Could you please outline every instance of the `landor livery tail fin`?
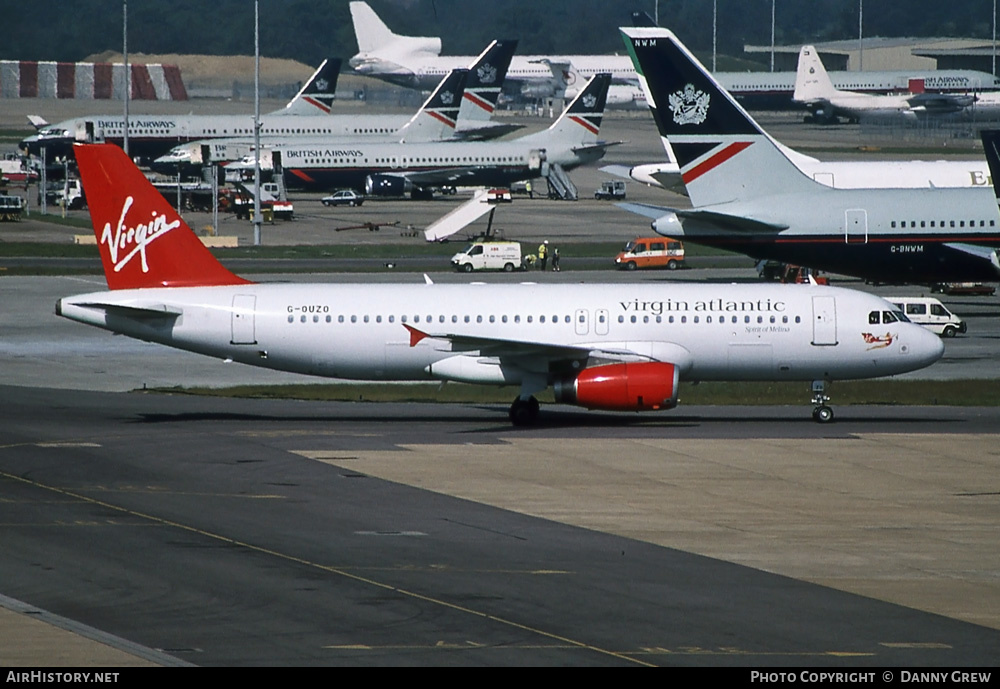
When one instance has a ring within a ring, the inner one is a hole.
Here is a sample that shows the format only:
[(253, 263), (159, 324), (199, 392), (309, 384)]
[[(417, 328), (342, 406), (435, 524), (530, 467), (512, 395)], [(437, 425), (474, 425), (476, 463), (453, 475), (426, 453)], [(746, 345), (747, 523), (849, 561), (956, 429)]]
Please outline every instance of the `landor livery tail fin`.
[(111, 290), (161, 287), (237, 285), (249, 283), (223, 267), (120, 148), (111, 144), (75, 144), (74, 149), (108, 285)]
[(605, 110), (608, 91), (611, 81), (611, 75), (607, 73), (599, 73), (594, 75), (548, 129), (518, 138), (518, 142), (554, 142), (575, 144), (586, 146), (597, 144)]
[(330, 114), (335, 96), (336, 87), (342, 62), (340, 58), (331, 58), (323, 61), (302, 88), (284, 108), (271, 114), (302, 115), (311, 115)]
[(469, 72), (467, 69), (456, 69), (447, 74), (421, 108), (398, 132), (401, 136), (401, 141), (406, 142), (437, 141), (454, 137), (460, 108)]
[(518, 43), (518, 40), (494, 40), (476, 59), (470, 67), (464, 95), (458, 117), (460, 121), (486, 122), (490, 120), (497, 105), (504, 81)]
[(692, 204), (698, 207), (780, 193), (812, 190), (817, 185), (799, 171), (749, 115), (715, 80), (711, 75), (669, 30), (657, 28), (622, 28), (622, 33), (661, 136), (675, 153)]

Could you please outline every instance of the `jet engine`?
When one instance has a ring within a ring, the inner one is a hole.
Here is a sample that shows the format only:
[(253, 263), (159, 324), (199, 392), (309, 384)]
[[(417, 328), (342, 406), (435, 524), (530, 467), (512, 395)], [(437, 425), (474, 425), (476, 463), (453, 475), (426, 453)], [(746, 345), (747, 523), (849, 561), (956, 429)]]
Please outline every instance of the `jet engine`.
[(365, 189), (366, 195), (371, 196), (397, 197), (404, 196), (413, 190), (413, 185), (406, 178), (393, 175), (377, 174), (367, 176), (365, 183)]
[(573, 378), (557, 381), (554, 388), (556, 402), (573, 404), (591, 409), (618, 411), (645, 411), (671, 409), (677, 405), (679, 372), (675, 364), (658, 362), (640, 362), (603, 365), (585, 369)]

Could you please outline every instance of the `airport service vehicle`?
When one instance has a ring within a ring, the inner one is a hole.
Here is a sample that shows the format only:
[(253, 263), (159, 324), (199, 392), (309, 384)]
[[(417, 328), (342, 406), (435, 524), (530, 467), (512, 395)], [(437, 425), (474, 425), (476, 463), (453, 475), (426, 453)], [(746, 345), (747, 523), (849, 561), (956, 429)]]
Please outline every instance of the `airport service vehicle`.
[(520, 242), (513, 241), (502, 241), (485, 240), (473, 242), (451, 258), (451, 265), (460, 272), (471, 272), (475, 270), (501, 270), (505, 272), (524, 269)]
[(364, 201), (364, 197), (352, 189), (338, 191), (321, 199), (324, 206), (339, 206), (344, 205), (353, 206), (361, 206)]
[(954, 295), (971, 296), (991, 296), (995, 293), (996, 288), (992, 286), (973, 282), (960, 282), (958, 283), (939, 283), (932, 286), (932, 292), (942, 293), (950, 296)]
[(600, 200), (620, 200), (626, 198), (626, 184), (622, 181), (604, 181), (599, 189), (595, 191), (594, 198)]
[(1000, 275), (995, 251), (1000, 245), (996, 197), (987, 189), (950, 188), (908, 189), (834, 189), (806, 177), (736, 101), (731, 98), (670, 31), (665, 29), (623, 29), (626, 46), (632, 54), (660, 133), (676, 157), (693, 208), (666, 208), (626, 202), (620, 206), (653, 219), (653, 230), (662, 235), (743, 253), (758, 260), (768, 259), (861, 278), (896, 283), (927, 283), (964, 280), (995, 281)]
[(23, 205), (23, 201), (21, 197), (17, 196), (0, 194), (0, 222), (16, 222), (21, 220)]
[(665, 268), (669, 270), (674, 270), (684, 265), (685, 255), (683, 243), (674, 239), (663, 237), (641, 237), (628, 242), (624, 248), (615, 258), (615, 264), (618, 269), (632, 270), (650, 268)]
[(539, 414), (536, 393), (552, 386), (558, 401), (592, 409), (634, 411), (670, 409), (678, 403), (680, 380), (812, 380), (814, 416), (819, 422), (833, 419), (824, 388), (831, 380), (887, 376), (927, 367), (943, 355), (943, 342), (877, 296), (844, 289), (808, 285), (504, 284), (338, 284), (254, 283), (236, 276), (219, 263), (118, 146), (77, 145), (76, 158), (91, 206), (91, 215), (109, 290), (62, 298), (56, 304), (57, 315), (124, 335), (226, 360), (286, 371), (344, 379), (403, 381), (445, 381), (516, 386), (521, 390), (508, 411), (513, 424), (532, 424)]
[(918, 324), (943, 337), (953, 337), (960, 333), (967, 333), (967, 327), (966, 322), (948, 310), (938, 299), (931, 297), (886, 297), (886, 300), (893, 304), (904, 313), (911, 322)]

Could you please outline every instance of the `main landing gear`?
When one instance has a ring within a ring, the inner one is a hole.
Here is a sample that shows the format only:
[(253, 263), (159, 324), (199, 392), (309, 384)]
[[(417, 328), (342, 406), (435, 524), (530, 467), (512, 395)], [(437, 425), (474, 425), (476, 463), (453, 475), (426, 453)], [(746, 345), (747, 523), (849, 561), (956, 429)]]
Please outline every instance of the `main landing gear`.
[(830, 397), (826, 393), (827, 383), (823, 380), (815, 380), (812, 384), (812, 403), (814, 407), (812, 414), (812, 418), (819, 423), (827, 423), (832, 421), (834, 416), (833, 410), (826, 403), (830, 401)]
[(537, 400), (534, 396), (529, 396), (526, 400), (519, 396), (513, 402), (509, 410), (509, 416), (510, 420), (514, 426), (530, 426), (535, 424), (537, 420), (539, 411), (539, 404)]

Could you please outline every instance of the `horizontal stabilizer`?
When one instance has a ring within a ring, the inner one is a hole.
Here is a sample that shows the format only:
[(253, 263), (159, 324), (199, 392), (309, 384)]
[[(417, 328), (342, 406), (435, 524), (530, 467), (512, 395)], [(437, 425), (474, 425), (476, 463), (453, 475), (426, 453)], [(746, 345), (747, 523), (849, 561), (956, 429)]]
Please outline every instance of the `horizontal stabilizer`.
[(618, 207), (629, 212), (656, 220), (670, 213), (678, 213), (675, 209), (646, 204), (626, 202), (614, 204)]
[(789, 228), (788, 224), (778, 223), (771, 223), (742, 216), (732, 215), (715, 211), (696, 209), (674, 211), (675, 215), (682, 220), (690, 219), (713, 225), (721, 229), (752, 233), (771, 233), (783, 231)]
[(140, 306), (102, 303), (98, 302), (83, 302), (75, 305), (82, 307), (103, 311), (109, 314), (119, 315), (134, 319), (144, 320), (161, 319), (174, 319), (180, 317), (183, 313), (181, 308), (164, 304), (153, 304), (145, 306)]
[(589, 145), (575, 146), (571, 149), (576, 153), (583, 154), (595, 151), (604, 151), (611, 147), (627, 143), (624, 141), (616, 141), (612, 142), (598, 142)]

